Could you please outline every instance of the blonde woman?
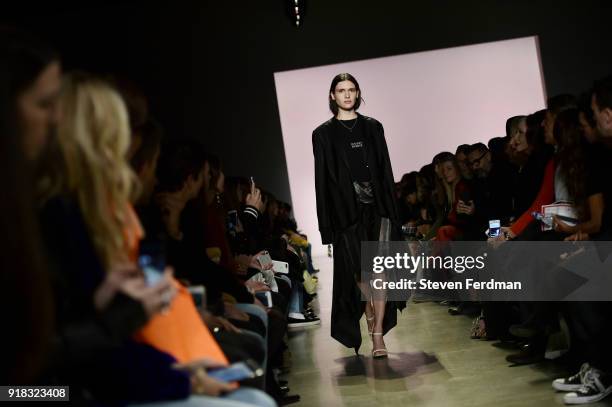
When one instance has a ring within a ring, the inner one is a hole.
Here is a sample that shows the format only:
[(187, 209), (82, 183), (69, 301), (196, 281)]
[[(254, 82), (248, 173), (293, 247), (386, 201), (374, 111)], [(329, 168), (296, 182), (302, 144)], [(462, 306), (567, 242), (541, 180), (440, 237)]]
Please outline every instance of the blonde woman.
[(127, 112), (121, 97), (103, 81), (83, 74), (73, 74), (65, 79), (60, 97), (60, 119), (58, 128), (55, 160), (42, 185), (44, 199), (59, 195), (69, 196), (76, 201), (104, 268), (109, 269), (118, 264), (128, 261), (136, 242), (142, 235), (142, 230), (130, 204), (138, 189), (136, 178), (125, 158), (130, 142), (130, 132)]

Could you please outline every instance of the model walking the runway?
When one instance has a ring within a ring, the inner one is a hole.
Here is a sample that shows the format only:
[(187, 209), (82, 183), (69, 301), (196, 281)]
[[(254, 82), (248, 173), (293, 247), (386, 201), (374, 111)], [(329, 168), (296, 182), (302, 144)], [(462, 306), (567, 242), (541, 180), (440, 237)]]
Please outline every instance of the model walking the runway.
[[(394, 191), (394, 180), (382, 124), (375, 119), (361, 115), (356, 112), (363, 100), (357, 79), (347, 73), (336, 75), (331, 84), (329, 94), (329, 106), (334, 116), (313, 131), (313, 148), (315, 163), (315, 181), (318, 221), (323, 244), (334, 244), (334, 272), (331, 332), (333, 338), (358, 352), (361, 342), (359, 321), (365, 310), (368, 327), (373, 343), (373, 358), (388, 357), (383, 335), (396, 325), (398, 307), (403, 308), (405, 303), (387, 302), (378, 296), (373, 299), (369, 284), (361, 281), (361, 241), (386, 241), (397, 239), (400, 225)], [(361, 293), (367, 300), (362, 302)]]

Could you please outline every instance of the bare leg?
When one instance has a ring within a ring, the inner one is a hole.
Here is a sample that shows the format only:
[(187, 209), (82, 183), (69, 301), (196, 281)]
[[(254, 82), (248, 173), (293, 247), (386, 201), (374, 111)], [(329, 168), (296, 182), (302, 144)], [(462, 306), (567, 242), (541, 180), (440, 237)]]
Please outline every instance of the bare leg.
[(386, 299), (384, 295), (377, 294), (376, 298), (373, 298), (372, 288), (366, 283), (361, 282), (359, 286), (364, 295), (368, 300), (366, 304), (366, 316), (368, 324), (368, 328), (372, 334), (373, 350), (376, 351), (372, 356), (386, 356), (386, 347), (382, 334), (386, 303)]
[(379, 335), (372, 335), (373, 345), (373, 349), (377, 350), (380, 349), (386, 349), (382, 333), (383, 333), (383, 323), (385, 312), (386, 300), (382, 299), (373, 299), (373, 304), (375, 316), (374, 326), (372, 332)]
[(369, 287), (366, 283), (360, 282), (359, 285), (361, 291), (364, 297), (367, 299), (365, 309), (365, 313), (368, 330), (369, 334), (371, 334), (374, 328), (375, 318), (375, 312), (373, 304), (371, 299), (371, 295)]

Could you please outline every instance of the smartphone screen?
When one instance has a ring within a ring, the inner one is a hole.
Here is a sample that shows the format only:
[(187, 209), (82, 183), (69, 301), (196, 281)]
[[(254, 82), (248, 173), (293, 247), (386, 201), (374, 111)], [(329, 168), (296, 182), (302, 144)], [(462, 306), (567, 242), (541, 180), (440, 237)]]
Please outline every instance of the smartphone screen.
[(490, 220), (489, 223), (489, 237), (497, 237), (500, 235), (501, 229), (501, 224), (500, 220)]
[(266, 291), (265, 294), (267, 302), (267, 307), (269, 308), (273, 307), (273, 305), (271, 293), (270, 291)]
[(165, 267), (165, 257), (161, 242), (157, 241), (143, 241), (140, 246), (140, 252), (138, 260), (138, 265), (143, 271), (147, 285), (151, 286), (154, 285), (162, 278)]
[(237, 362), (225, 368), (215, 369), (207, 371), (207, 374), (217, 380), (228, 383), (228, 382), (241, 381), (247, 379), (249, 379), (260, 376), (264, 373), (261, 368), (255, 369), (252, 368), (244, 362)]

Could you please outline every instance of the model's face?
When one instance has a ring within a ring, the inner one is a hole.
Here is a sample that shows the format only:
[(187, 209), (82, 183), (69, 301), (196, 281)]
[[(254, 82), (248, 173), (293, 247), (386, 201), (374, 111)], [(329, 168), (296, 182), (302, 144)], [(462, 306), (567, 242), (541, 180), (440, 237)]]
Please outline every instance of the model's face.
[(448, 183), (451, 184), (458, 180), (458, 175), (457, 171), (455, 167), (451, 161), (446, 161), (441, 164), (442, 172), (444, 180)]
[(602, 137), (612, 137), (612, 109), (606, 108), (600, 109), (594, 94), (591, 101), (591, 106), (594, 113), (594, 116), (597, 123), (597, 129)]
[(357, 99), (359, 96), (359, 92), (356, 88), (354, 83), (350, 81), (346, 80), (347, 81), (342, 81), (337, 84), (334, 91), (331, 94), (332, 99), (337, 102), (338, 108), (347, 111), (353, 110)]
[(61, 84), (61, 68), (59, 62), (55, 62), (48, 65), (40, 74), (33, 84), (19, 95), (17, 105), (23, 138), (24, 151), (28, 159), (32, 160), (36, 160), (40, 155), (48, 141), (48, 138), (57, 124), (58, 118), (57, 102)]

